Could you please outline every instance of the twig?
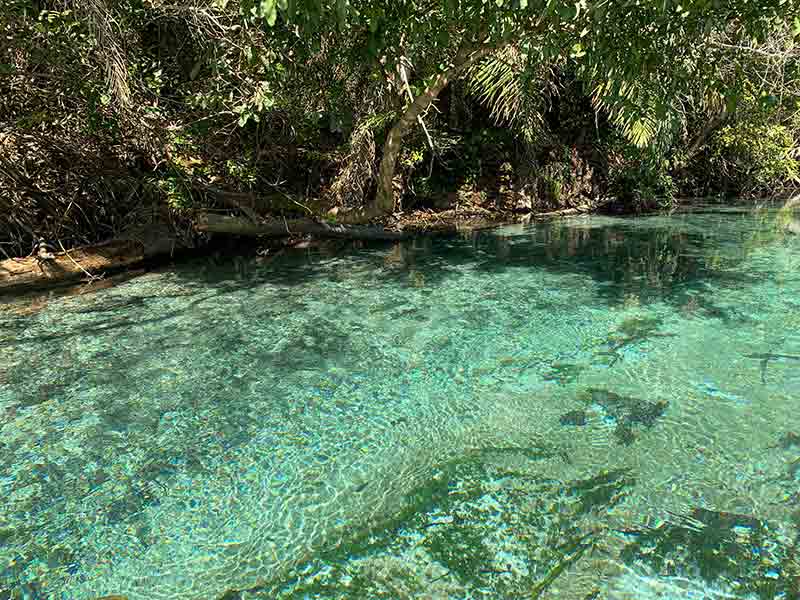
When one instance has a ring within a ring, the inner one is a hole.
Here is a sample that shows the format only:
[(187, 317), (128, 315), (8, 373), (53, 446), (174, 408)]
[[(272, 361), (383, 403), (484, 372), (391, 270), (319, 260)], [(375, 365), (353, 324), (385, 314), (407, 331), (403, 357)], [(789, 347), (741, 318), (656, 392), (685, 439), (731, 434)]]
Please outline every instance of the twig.
[(305, 205), (303, 204), (286, 194), (287, 198), (288, 199), (295, 204), (296, 204), (307, 211), (310, 215), (314, 215), (314, 212), (309, 208)]
[(548, 587), (569, 567), (579, 560), (587, 549), (594, 545), (591, 541), (587, 543), (586, 541), (592, 534), (588, 533), (577, 542), (575, 550), (570, 554), (566, 556), (548, 572), (544, 579), (539, 582), (533, 589), (531, 595), (532, 600), (537, 600)]
[(452, 572), (448, 570), (443, 574), (433, 579), (430, 583), (433, 583), (438, 581), (450, 575), (451, 573)]
[(89, 282), (99, 280), (103, 278), (103, 273), (99, 276), (95, 276), (90, 273), (72, 258), (68, 251), (64, 247), (60, 239), (59, 238), (58, 242), (63, 252), (70, 260), (74, 264), (82, 271), (84, 272), (89, 279)]
[(711, 42), (711, 45), (723, 48), (754, 53), (772, 58), (787, 58), (793, 56), (795, 53), (794, 49), (789, 49), (783, 52), (771, 52), (757, 48), (746, 46), (729, 44), (721, 42)]

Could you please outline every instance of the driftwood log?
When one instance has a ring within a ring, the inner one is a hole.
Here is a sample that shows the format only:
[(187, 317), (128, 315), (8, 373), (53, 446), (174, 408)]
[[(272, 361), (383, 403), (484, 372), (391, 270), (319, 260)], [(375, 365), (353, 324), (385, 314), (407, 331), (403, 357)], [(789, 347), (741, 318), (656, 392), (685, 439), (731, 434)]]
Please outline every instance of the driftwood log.
[(50, 260), (43, 260), (35, 256), (0, 261), (0, 294), (22, 288), (33, 289), (54, 286), (101, 274), (105, 272), (133, 265), (140, 262), (145, 258), (144, 247), (140, 242), (129, 240), (121, 240), (98, 245), (74, 249), (67, 252), (56, 252)]
[(248, 236), (282, 237), (308, 234), (322, 237), (364, 240), (383, 240), (394, 241), (409, 238), (409, 233), (389, 231), (382, 228), (359, 225), (348, 225), (327, 223), (308, 219), (287, 219), (279, 221), (263, 222), (254, 222), (247, 219), (210, 213), (201, 213), (196, 216), (195, 227), (198, 231)]

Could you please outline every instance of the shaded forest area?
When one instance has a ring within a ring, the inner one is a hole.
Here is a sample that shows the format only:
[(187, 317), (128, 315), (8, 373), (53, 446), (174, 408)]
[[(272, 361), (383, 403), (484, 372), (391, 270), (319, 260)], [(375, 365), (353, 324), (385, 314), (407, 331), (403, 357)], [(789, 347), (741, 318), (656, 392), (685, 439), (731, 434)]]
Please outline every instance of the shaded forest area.
[(800, 183), (800, 90), (798, 5), (788, 0), (597, 1), (346, 0), (4, 0), (0, 14), (0, 259), (32, 254), (40, 243), (58, 251), (113, 239), (139, 240), (150, 254), (203, 243), (212, 231), (280, 236), (306, 232), (320, 235), (369, 236), (359, 225), (375, 223), (392, 230), (473, 219), (509, 221), (530, 212), (609, 209), (629, 212), (666, 208), (685, 197), (757, 197), (790, 195)]

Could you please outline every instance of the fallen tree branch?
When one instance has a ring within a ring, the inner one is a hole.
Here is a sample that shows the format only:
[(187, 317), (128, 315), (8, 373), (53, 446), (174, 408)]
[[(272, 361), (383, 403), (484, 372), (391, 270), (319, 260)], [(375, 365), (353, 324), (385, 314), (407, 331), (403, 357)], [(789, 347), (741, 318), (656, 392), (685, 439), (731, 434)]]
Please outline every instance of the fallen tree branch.
[(195, 227), (198, 231), (205, 232), (250, 236), (282, 237), (307, 234), (323, 237), (346, 239), (373, 240), (387, 240), (394, 241), (408, 238), (409, 234), (403, 232), (389, 231), (380, 227), (375, 227), (328, 223), (307, 219), (289, 219), (255, 224), (241, 218), (210, 213), (199, 213), (195, 220)]
[(586, 214), (597, 211), (611, 203), (612, 199), (608, 198), (595, 203), (590, 203), (571, 208), (539, 213), (531, 212), (525, 215), (521, 220), (527, 222), (532, 220)]
[(193, 187), (197, 190), (203, 193), (212, 195), (222, 201), (230, 207), (239, 210), (243, 213), (255, 224), (259, 223), (262, 220), (255, 210), (243, 202), (255, 203), (255, 197), (252, 193), (242, 192), (236, 192), (222, 189), (209, 185), (199, 184), (195, 183)]
[(43, 288), (79, 280), (86, 275), (129, 266), (144, 260), (144, 249), (141, 243), (129, 240), (119, 240), (100, 245), (74, 249), (67, 253), (56, 253), (52, 259), (43, 261), (34, 256), (25, 258), (0, 261), (0, 293), (26, 288)]

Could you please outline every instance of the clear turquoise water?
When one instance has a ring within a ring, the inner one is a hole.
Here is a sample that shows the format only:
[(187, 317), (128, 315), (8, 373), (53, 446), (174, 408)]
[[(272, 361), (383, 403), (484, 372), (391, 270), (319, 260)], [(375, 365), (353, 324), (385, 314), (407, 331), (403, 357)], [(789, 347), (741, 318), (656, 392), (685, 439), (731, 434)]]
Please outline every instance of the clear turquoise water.
[(138, 599), (471, 598), (799, 598), (798, 540), (800, 475), (800, 237), (786, 233), (777, 211), (714, 210), (627, 220), (595, 217), (530, 227), (512, 226), (474, 235), (334, 252), (308, 251), (272, 261), (200, 262), (146, 275), (93, 295), (53, 298), (35, 310), (20, 300), (0, 304), (0, 598), (90, 599), (112, 594)]

